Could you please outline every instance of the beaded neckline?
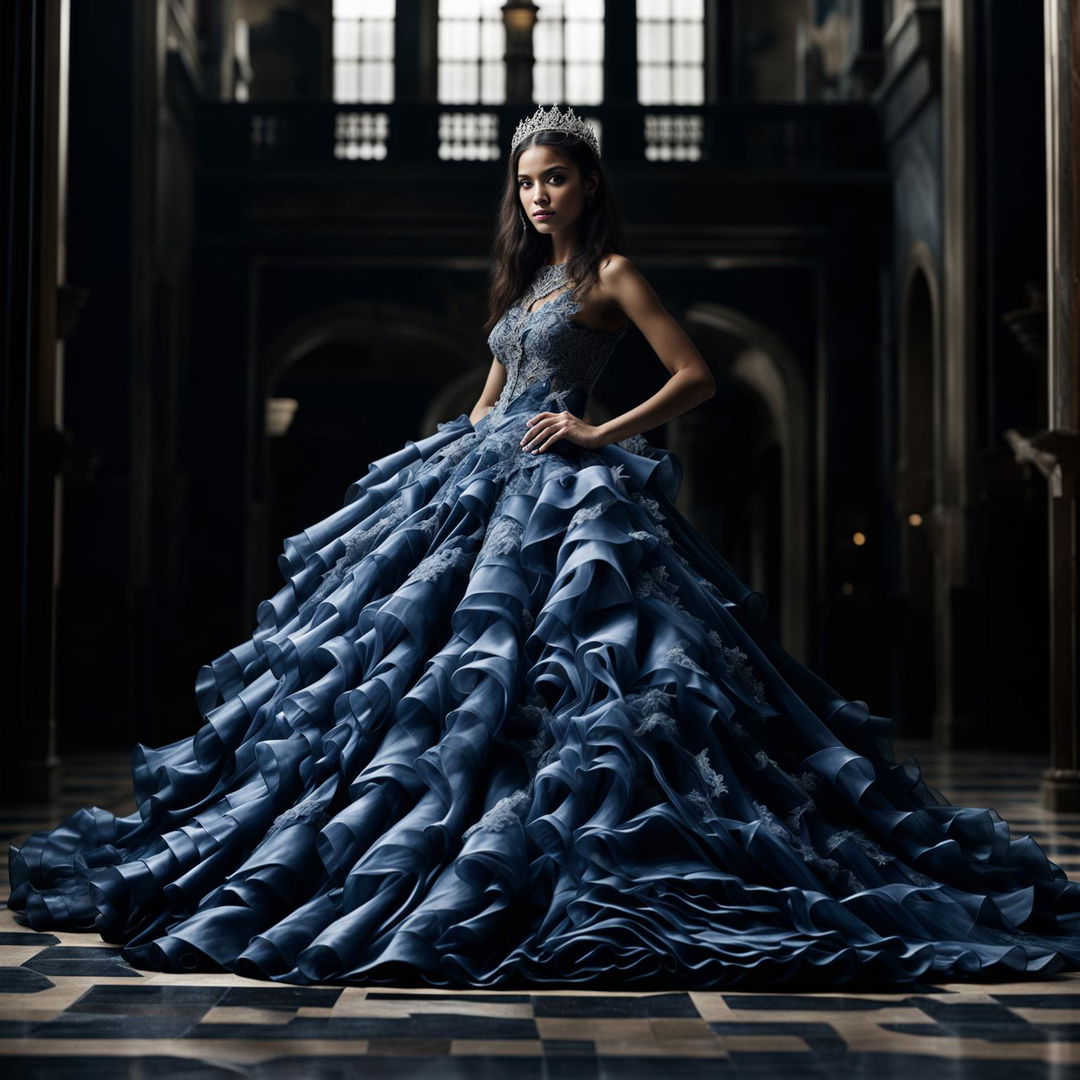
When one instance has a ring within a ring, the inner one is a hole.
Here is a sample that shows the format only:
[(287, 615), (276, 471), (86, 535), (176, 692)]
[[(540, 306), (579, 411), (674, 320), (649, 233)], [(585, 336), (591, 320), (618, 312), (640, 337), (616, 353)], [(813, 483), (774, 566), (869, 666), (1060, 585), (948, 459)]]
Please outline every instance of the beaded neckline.
[[(537, 316), (551, 304), (557, 304), (573, 294), (573, 288), (565, 289), (552, 299), (542, 304), (534, 310), (528, 310), (534, 302), (568, 282), (564, 269), (568, 262), (554, 264), (543, 264), (537, 271), (532, 281), (515, 304), (509, 309), (518, 311), (517, 319), (522, 333), (532, 317)], [(573, 327), (583, 332), (604, 336), (613, 336), (620, 335), (626, 330), (626, 324), (615, 330), (604, 330), (578, 323), (567, 316), (566, 321)], [(577, 310), (579, 305), (573, 301), (573, 311)]]
[(545, 307), (547, 303), (542, 304), (534, 311), (528, 311), (533, 303), (568, 283), (565, 262), (556, 264), (543, 264), (536, 272), (532, 280), (522, 294), (516, 306), (527, 315), (536, 314)]

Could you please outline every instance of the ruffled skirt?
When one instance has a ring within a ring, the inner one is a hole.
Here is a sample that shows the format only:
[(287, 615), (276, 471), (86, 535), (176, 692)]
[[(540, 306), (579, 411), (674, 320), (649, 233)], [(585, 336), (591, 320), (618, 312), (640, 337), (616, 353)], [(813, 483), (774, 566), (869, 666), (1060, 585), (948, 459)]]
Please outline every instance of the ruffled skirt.
[(259, 605), (254, 636), (201, 670), (195, 691), (204, 722), (191, 738), (134, 752), (135, 814), (121, 818), (93, 806), (11, 848), (12, 907), (30, 927), (96, 930), (137, 967), (173, 971), (222, 970), (290, 983), (657, 987), (880, 985), (930, 979), (1013, 978), (1080, 968), (1080, 890), (1028, 835), (1016, 838), (994, 809), (956, 807), (923, 781), (915, 759), (894, 760), (891, 722), (839, 694), (786, 652), (759, 624), (764, 602), (673, 507), (682, 474), (676, 457), (638, 436), (593, 452), (562, 444), (536, 455), (519, 449), (527, 418), (554, 403), (546, 379), (474, 426), (465, 414), (370, 465), (337, 512), (284, 543), (283, 588)]

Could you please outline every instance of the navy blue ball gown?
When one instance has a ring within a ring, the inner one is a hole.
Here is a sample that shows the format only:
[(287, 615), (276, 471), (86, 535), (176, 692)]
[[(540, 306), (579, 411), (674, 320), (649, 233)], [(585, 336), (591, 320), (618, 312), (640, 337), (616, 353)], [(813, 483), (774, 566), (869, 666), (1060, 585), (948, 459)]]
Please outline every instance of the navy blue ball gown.
[(336, 512), (284, 542), (282, 589), (259, 605), (254, 636), (201, 669), (195, 690), (204, 721), (194, 735), (158, 749), (137, 745), (132, 766), (137, 812), (121, 818), (93, 806), (11, 848), (12, 907), (30, 927), (96, 930), (136, 967), (181, 972), (219, 969), (289, 983), (399, 984), (474, 987), (587, 985), (613, 987), (833, 986), (1044, 974), (1080, 968), (1080, 885), (991, 809), (955, 806), (923, 780), (916, 760), (895, 761), (891, 722), (837, 692), (791, 656), (759, 624), (764, 602), (673, 507), (682, 474), (677, 458), (638, 435), (593, 451), (560, 443), (537, 455), (519, 448), (526, 420), (542, 409), (577, 413), (620, 336), (576, 323), (563, 264), (545, 267), (490, 333), (489, 344), (508, 372), (499, 403), (474, 425), (465, 414), (369, 465)]

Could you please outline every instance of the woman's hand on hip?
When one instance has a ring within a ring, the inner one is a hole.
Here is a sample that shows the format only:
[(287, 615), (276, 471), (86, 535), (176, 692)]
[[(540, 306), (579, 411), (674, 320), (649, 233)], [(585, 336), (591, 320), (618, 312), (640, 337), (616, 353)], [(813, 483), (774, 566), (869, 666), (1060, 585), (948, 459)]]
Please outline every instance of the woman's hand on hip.
[(533, 452), (542, 452), (562, 438), (578, 446), (588, 449), (597, 449), (604, 444), (597, 426), (589, 424), (570, 411), (554, 412), (544, 411), (536, 414), (527, 421), (529, 429), (522, 438), (521, 443), (522, 449)]

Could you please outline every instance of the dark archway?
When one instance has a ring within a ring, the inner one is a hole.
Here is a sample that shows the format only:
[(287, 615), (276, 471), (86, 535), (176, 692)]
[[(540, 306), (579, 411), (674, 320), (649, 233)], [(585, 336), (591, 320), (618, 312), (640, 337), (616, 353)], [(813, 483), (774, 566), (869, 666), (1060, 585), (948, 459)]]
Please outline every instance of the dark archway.
[(719, 387), (716, 396), (670, 424), (672, 446), (684, 461), (687, 470), (679, 505), (752, 587), (766, 594), (771, 622), (784, 647), (799, 660), (808, 660), (809, 570), (814, 556), (810, 524), (810, 480), (812, 469), (806, 377), (790, 348), (769, 329), (738, 311), (706, 301), (690, 307), (685, 327), (711, 366)]
[[(249, 596), (253, 604), (279, 587), (277, 563), (283, 540), (333, 513), (339, 507), (350, 484), (367, 473), (370, 463), (435, 430), (436, 424), (470, 409), (482, 388), (485, 372), (473, 362), (475, 350), (446, 333), (445, 325), (426, 325), (422, 313), (356, 305), (318, 313), (281, 336), (268, 353), (261, 399), (262, 452), (249, 532), (249, 549), (255, 562)], [(287, 430), (274, 432), (275, 414), (287, 400), (297, 403)], [(458, 393), (446, 397), (447, 386), (455, 387)]]
[(775, 624), (784, 600), (780, 551), (783, 528), (782, 495), (782, 455), (769, 406), (753, 386), (738, 377), (736, 363), (722, 364), (714, 373), (717, 381), (716, 407), (677, 417), (674, 445), (685, 466), (684, 486), (691, 497), (687, 510), (699, 529), (734, 567), (747, 583), (767, 597), (771, 617)]

